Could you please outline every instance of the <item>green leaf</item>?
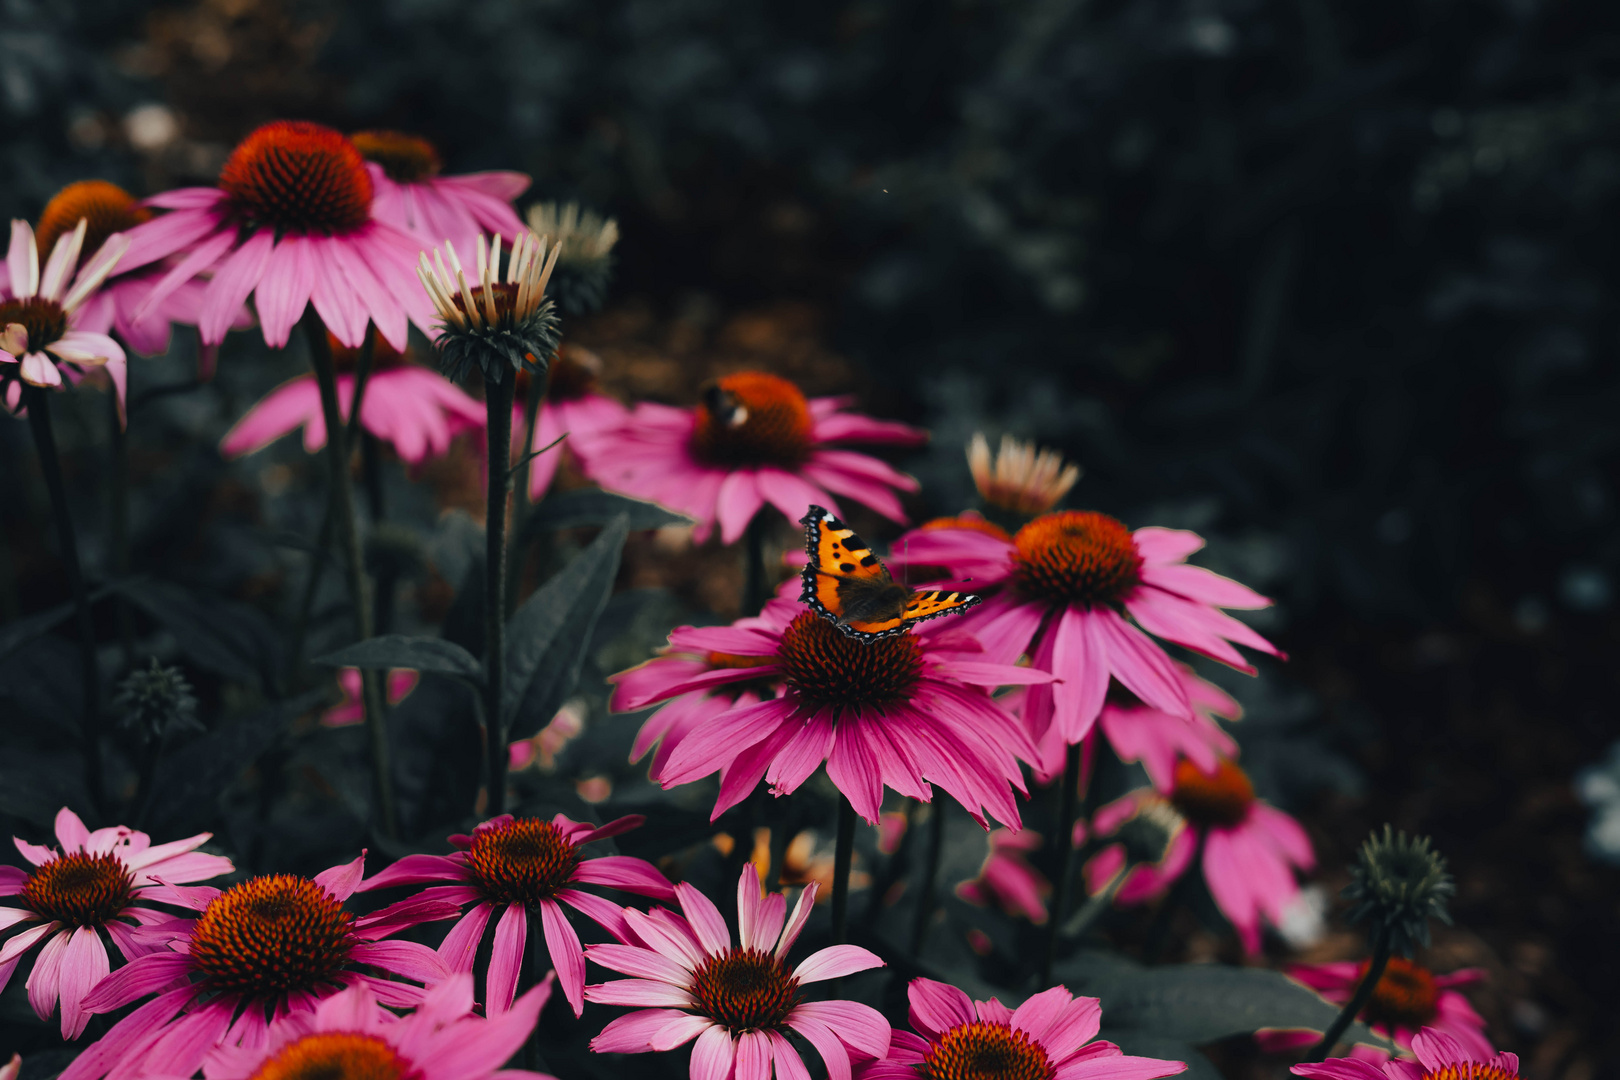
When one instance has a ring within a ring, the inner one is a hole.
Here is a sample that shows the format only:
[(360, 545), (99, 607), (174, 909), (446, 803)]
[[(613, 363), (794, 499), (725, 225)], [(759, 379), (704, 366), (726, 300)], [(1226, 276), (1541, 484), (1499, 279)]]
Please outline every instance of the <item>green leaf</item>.
[(478, 686), (483, 686), (484, 676), (481, 663), (461, 646), (441, 638), (421, 636), (383, 635), (353, 644), (317, 658), (312, 662), (334, 667), (351, 667), (373, 670), (406, 668), (449, 675)]
[(641, 530), (658, 528), (670, 524), (685, 523), (691, 520), (654, 504), (600, 489), (578, 489), (572, 491), (550, 494), (532, 510), (524, 524), (520, 542), (527, 542), (540, 532), (587, 526), (604, 526), (620, 515), (626, 516), (628, 530)]
[[(0, 630), (0, 660), (26, 643), (48, 632), (73, 614), (74, 608), (72, 603), (68, 602), (11, 623)], [(89, 593), (88, 602), (93, 604), (111, 591), (109, 587), (103, 586)]]
[(271, 685), (278, 665), (276, 632), (261, 612), (251, 606), (215, 596), (205, 596), (175, 584), (138, 577), (113, 583), (114, 588), (173, 634), (182, 652), (199, 666), (241, 683)]
[(511, 739), (527, 738), (541, 729), (573, 692), (592, 632), (610, 594), (629, 527), (628, 515), (621, 514), (577, 557), (529, 598), (513, 617), (507, 628), (506, 669), (502, 697), (502, 715)]
[[(1104, 1037), (1130, 1037), (1130, 1033), (1144, 1033), (1198, 1045), (1267, 1028), (1327, 1029), (1340, 1009), (1303, 985), (1274, 970), (1199, 964), (1142, 967), (1120, 957), (1086, 952), (1059, 968), (1060, 980), (1073, 991), (1104, 1000)], [(1358, 1022), (1345, 1034), (1347, 1039), (1387, 1048), (1389, 1043)]]

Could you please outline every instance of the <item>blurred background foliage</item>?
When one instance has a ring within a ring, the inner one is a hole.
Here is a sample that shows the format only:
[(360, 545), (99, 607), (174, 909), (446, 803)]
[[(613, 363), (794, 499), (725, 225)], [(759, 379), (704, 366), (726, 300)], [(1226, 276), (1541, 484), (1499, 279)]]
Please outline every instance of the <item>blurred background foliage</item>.
[[(1524, 1051), (1528, 1076), (1586, 1080), (1615, 1073), (1616, 874), (1586, 859), (1570, 778), (1614, 737), (1620, 372), (1613, 360), (1620, 267), (1620, 8), (1600, 0), (505, 0), (368, 0), (339, 4), (267, 0), (5, 0), (0, 35), (0, 195), (13, 215), (32, 217), (62, 183), (99, 175), (143, 192), (212, 179), (233, 142), (260, 121), (286, 116), (417, 131), (437, 141), (451, 170), (523, 168), (540, 198), (579, 198), (618, 217), (626, 235), (610, 309), (572, 332), (607, 360), (607, 384), (627, 395), (689, 402), (703, 376), (745, 363), (791, 374), (814, 392), (859, 389), (870, 409), (930, 426), (933, 447), (907, 464), (925, 483), (917, 516), (958, 511), (972, 492), (960, 453), (971, 431), (1014, 432), (1062, 448), (1088, 470), (1072, 500), (1145, 523), (1194, 527), (1212, 538), (1207, 562), (1280, 598), (1265, 626), (1295, 657), (1243, 687), (1246, 756), (1266, 792), (1302, 811), (1329, 868), (1377, 821), (1434, 833), (1458, 872), (1457, 929), (1436, 946), (1494, 975), (1484, 1008), (1499, 1042)], [(251, 605), (280, 591), (276, 536), (313, 534), (320, 504), (281, 496), (317, 474), (292, 444), (247, 467), (222, 465), (212, 449), (224, 424), (292, 368), (234, 341), (206, 395), (164, 395), (137, 436), (135, 530), (140, 568), (207, 586)], [(0, 477), (7, 557), (3, 615), (27, 614), (61, 598), (58, 572), (38, 528), (46, 502), (30, 466)], [(685, 603), (725, 610), (736, 587), (730, 560), (691, 552), (659, 561), (631, 545), (623, 585), (677, 585)], [(63, 422), (86, 518), (94, 518), (101, 419)], [(423, 611), (459, 585), (455, 518), (431, 542)], [(186, 344), (134, 377), (134, 395), (190, 377)], [(475, 481), (444, 469), (427, 477), (442, 510)], [(32, 461), (20, 425), (0, 425), (8, 461)]]

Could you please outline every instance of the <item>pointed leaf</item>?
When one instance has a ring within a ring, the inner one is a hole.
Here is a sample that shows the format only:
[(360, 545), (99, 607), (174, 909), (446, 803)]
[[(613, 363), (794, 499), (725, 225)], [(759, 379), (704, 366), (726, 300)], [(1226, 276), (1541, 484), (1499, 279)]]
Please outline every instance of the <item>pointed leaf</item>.
[(688, 523), (689, 519), (655, 504), (600, 489), (578, 489), (572, 491), (550, 494), (532, 510), (524, 524), (521, 542), (527, 542), (540, 532), (585, 526), (605, 526), (621, 514), (627, 517), (627, 527), (632, 531), (658, 528), (669, 524)]
[(317, 658), (312, 662), (335, 667), (351, 667), (374, 670), (405, 668), (448, 675), (482, 686), (484, 677), (481, 663), (461, 646), (442, 638), (393, 634), (380, 636), (359, 642)]

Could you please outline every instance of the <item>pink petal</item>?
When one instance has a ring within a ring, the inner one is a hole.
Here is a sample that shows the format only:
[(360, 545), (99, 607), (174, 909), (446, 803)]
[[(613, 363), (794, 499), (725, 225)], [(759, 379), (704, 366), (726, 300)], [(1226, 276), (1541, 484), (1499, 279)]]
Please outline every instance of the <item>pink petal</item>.
[(802, 890), (774, 952), (774, 956), (779, 960), (783, 959), (802, 931), (812, 912), (819, 885), (812, 882)]
[(909, 1022), (913, 1028), (932, 1037), (958, 1026), (973, 1023), (976, 1019), (971, 1000), (964, 992), (952, 985), (924, 978), (914, 978), (908, 986)]
[(1148, 563), (1143, 566), (1141, 577), (1144, 582), (1194, 601), (1216, 607), (1239, 609), (1259, 609), (1271, 606), (1271, 600), (1238, 582), (1200, 567), (1179, 563), (1162, 564)]
[(832, 1029), (813, 1017), (803, 1015), (802, 1007), (789, 1016), (788, 1026), (806, 1038), (815, 1048), (825, 1063), (828, 1080), (851, 1080), (851, 1070), (848, 1054), (843, 1043)]
[(330, 868), (316, 875), (313, 880), (337, 901), (345, 901), (355, 892), (364, 876), (363, 866), (366, 853), (363, 849), (361, 854), (353, 861)]
[(653, 980), (684, 988), (690, 983), (693, 973), (684, 966), (653, 950), (635, 946), (610, 943), (592, 944), (586, 956), (590, 961), (613, 971), (643, 979)]
[(237, 314), (262, 277), (275, 242), (272, 230), (264, 229), (254, 233), (217, 268), (203, 296), (197, 320), (201, 340), (206, 344), (221, 343)]
[(507, 1012), (511, 1009), (521, 968), (527, 934), (527, 919), (524, 904), (510, 903), (497, 924), (486, 980), (486, 1012), (491, 1016)]
[(368, 964), (419, 982), (430, 984), (450, 977), (452, 972), (448, 964), (433, 950), (425, 945), (410, 941), (395, 940), (358, 943), (352, 947), (351, 956), (356, 962)]
[(882, 1059), (889, 1051), (891, 1028), (878, 1011), (867, 1005), (847, 1000), (807, 1001), (795, 1010), (795, 1018), (808, 1017), (822, 1022), (835, 1032), (842, 1041), (874, 1058)]
[(743, 750), (775, 731), (792, 713), (792, 705), (779, 699), (771, 699), (748, 707), (733, 710), (711, 721), (706, 728), (690, 733), (674, 750), (658, 780), (667, 788), (698, 779), (715, 771)]
[[(735, 1058), (735, 1047), (731, 1034), (719, 1025), (705, 1029), (693, 1045), (690, 1062), (690, 1080), (730, 1080)], [(848, 1080), (847, 1076), (834, 1080)]]
[(609, 886), (660, 899), (673, 898), (673, 888), (667, 878), (646, 860), (627, 856), (604, 856), (582, 861), (577, 868), (572, 879), (575, 882)]
[(78, 1038), (88, 1024), (91, 1014), (83, 1009), (84, 997), (109, 973), (109, 960), (105, 945), (92, 927), (82, 927), (74, 931), (62, 955), (59, 976), (62, 1034), (64, 1039), (71, 1040)]
[(736, 1057), (732, 1076), (734, 1080), (770, 1080), (771, 1070), (771, 1051), (769, 1037), (762, 1031), (745, 1031), (736, 1038)]
[(149, 994), (160, 991), (186, 976), (191, 969), (191, 961), (187, 955), (164, 951), (140, 957), (100, 981), (87, 995), (82, 1006), (91, 1013), (110, 1012)]
[(586, 1000), (601, 1004), (630, 1006), (690, 1008), (694, 1006), (693, 999), (686, 988), (655, 980), (630, 978), (585, 987)]
[(862, 971), (885, 966), (881, 958), (867, 949), (852, 945), (835, 945), (817, 951), (804, 959), (794, 971), (794, 976), (801, 984), (840, 978)]
[(90, 835), (89, 831), (77, 814), (67, 807), (62, 807), (55, 816), (54, 827), (59, 844), (64, 852), (80, 851), (85, 847)]
[[(75, 931), (63, 929), (51, 935), (36, 958), (26, 984), (29, 1001), (40, 1020), (49, 1020), (55, 1010), (61, 989), (63, 956)], [(46, 928), (54, 930), (58, 924), (51, 924)], [(75, 1023), (80, 1019), (76, 1013)]]
[(709, 955), (722, 955), (731, 948), (731, 935), (723, 917), (713, 902), (690, 884), (682, 883), (674, 887), (677, 898), (688, 921), (698, 940)]
[(470, 972), (473, 968), (480, 942), (493, 910), (492, 904), (480, 903), (467, 912), (449, 932), (437, 950), (452, 972)]
[(1101, 631), (1101, 638), (1107, 642), (1109, 664), (1112, 674), (1143, 701), (1168, 713), (1191, 716), (1191, 709), (1177, 669), (1161, 649), (1110, 609), (1094, 609), (1092, 613), (1093, 628)]
[(752, 471), (738, 470), (727, 475), (720, 486), (716, 508), (716, 516), (721, 526), (722, 543), (729, 545), (741, 538), (748, 524), (763, 505), (764, 499), (756, 476)]
[(584, 1002), (585, 958), (578, 936), (555, 900), (541, 901), (540, 911), (544, 936), (552, 964), (565, 995), (577, 1018), (582, 1015)]
[(778, 1080), (811, 1080), (810, 1075), (799, 1053), (783, 1035), (775, 1031), (766, 1032), (770, 1040), (773, 1060)]
[(1133, 539), (1138, 552), (1147, 563), (1169, 563), (1181, 561), (1204, 546), (1204, 540), (1197, 534), (1189, 531), (1155, 527), (1145, 527), (1133, 531)]
[(635, 1053), (661, 1049), (672, 1049), (682, 1043), (678, 1042), (668, 1047), (654, 1047), (650, 1041), (655, 1034), (682, 1021), (698, 1021), (698, 1030), (689, 1033), (683, 1043), (710, 1026), (709, 1020), (672, 1009), (650, 1009), (633, 1012), (616, 1018), (607, 1024), (589, 1043), (592, 1051), (600, 1053)]
[(288, 233), (275, 247), (263, 271), (255, 297), (264, 339), (273, 348), (286, 347), (292, 329), (304, 312), (314, 287), (315, 273), (311, 263), (311, 249), (306, 236)]

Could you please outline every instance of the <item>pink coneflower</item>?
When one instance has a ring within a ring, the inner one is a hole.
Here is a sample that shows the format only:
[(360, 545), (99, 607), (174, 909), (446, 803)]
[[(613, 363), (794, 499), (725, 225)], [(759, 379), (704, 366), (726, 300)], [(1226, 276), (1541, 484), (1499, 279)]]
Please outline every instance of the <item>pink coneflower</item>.
[(309, 303), (327, 328), (343, 345), (359, 347), (369, 321), (395, 350), (405, 350), (408, 319), (430, 333), (432, 308), (415, 278), (415, 262), (423, 243), (372, 213), (374, 182), (356, 146), (335, 130), (305, 121), (278, 121), (260, 126), (238, 145), (225, 163), (217, 186), (175, 189), (147, 200), (147, 204), (170, 212), (132, 229), (126, 271), (184, 253), (179, 262), (165, 274), (134, 319), (141, 322), (178, 287), (212, 267), (213, 274), (195, 316), (204, 344), (219, 344), (245, 301), (252, 295), (267, 345), (281, 348)]
[(1057, 674), (1062, 681), (1028, 691), (1025, 715), (1033, 737), (1040, 742), (1054, 726), (1063, 745), (1077, 744), (1089, 732), (1102, 709), (1111, 677), (1152, 708), (1185, 718), (1194, 715), (1184, 679), (1170, 659), (1143, 630), (1250, 673), (1254, 670), (1231, 643), (1236, 642), (1277, 656), (1282, 654), (1259, 634), (1218, 608), (1262, 608), (1271, 602), (1239, 583), (1183, 561), (1204, 542), (1192, 532), (1150, 527), (1131, 531), (1107, 514), (1061, 510), (1033, 519), (1009, 541), (977, 528), (918, 529), (908, 534), (893, 546), (907, 564), (943, 568), (955, 579), (970, 582), (973, 593), (995, 592), (964, 620), (963, 628), (979, 636), (992, 656), (1008, 662), (1029, 651), (1035, 667)]
[(0, 368), (6, 406), (14, 411), (21, 405), (22, 384), (45, 388), (63, 388), (65, 368), (69, 382), (77, 382), (90, 367), (104, 366), (115, 387), (121, 415), (126, 382), (125, 353), (107, 334), (83, 326), (84, 307), (129, 247), (129, 240), (122, 234), (109, 237), (95, 254), (79, 264), (89, 225), (83, 220), (70, 232), (58, 237), (42, 271), (35, 236), (27, 221), (13, 219), (6, 263), (8, 275), (0, 294), (0, 363), (19, 365), (14, 368)]
[(626, 816), (600, 827), (573, 821), (558, 813), (551, 821), (502, 815), (480, 824), (471, 835), (450, 837), (461, 850), (448, 856), (408, 855), (361, 885), (363, 891), (399, 885), (434, 884), (417, 898), (472, 906), (450, 931), (438, 951), (453, 971), (470, 971), (488, 921), (500, 912), (487, 977), (485, 1006), (491, 1016), (510, 1008), (527, 945), (529, 910), (540, 918), (546, 947), (564, 993), (577, 1016), (582, 1013), (585, 966), (581, 943), (561, 905), (566, 904), (622, 937), (623, 919), (620, 906), (578, 887), (592, 883), (663, 900), (674, 895), (667, 879), (646, 860), (625, 856), (581, 857), (582, 846), (630, 830), (646, 820), (638, 815)]
[[(358, 668), (341, 668), (336, 676), (343, 698), (339, 704), (325, 711), (320, 718), (321, 725), (331, 727), (348, 726), (362, 722), (364, 718), (361, 675)], [(420, 675), (415, 669), (389, 669), (385, 686), (386, 699), (389, 706), (397, 705), (413, 690), (419, 681)]]
[[(381, 340), (376, 344), (361, 406), (361, 426), (377, 438), (391, 444), (402, 459), (412, 466), (447, 453), (455, 435), (484, 427), (485, 407), (434, 371), (410, 363)], [(221, 440), (221, 453), (230, 458), (255, 452), (302, 426), (305, 450), (313, 454), (326, 444), (326, 428), (317, 378), (307, 373), (281, 384), (248, 410)], [(331, 335), (340, 412), (346, 419), (352, 407), (357, 349), (345, 348)]]
[(916, 1033), (894, 1029), (887, 1058), (862, 1066), (855, 1080), (1096, 1080), (1153, 1080), (1185, 1071), (1184, 1062), (1124, 1055), (1117, 1045), (1095, 1039), (1100, 1027), (1101, 1009), (1098, 998), (1076, 997), (1060, 985), (1032, 996), (1014, 1010), (994, 998), (976, 1002), (956, 987), (919, 977), (908, 985), (909, 1020)]
[(61, 1080), (92, 1080), (103, 1075), (122, 1080), (144, 1070), (189, 1077), (217, 1046), (264, 1046), (268, 1023), (293, 1013), (314, 1011), (319, 1001), (357, 983), (367, 985), (382, 1005), (407, 1008), (422, 1001), (423, 987), (395, 980), (394, 975), (429, 985), (451, 974), (434, 950), (414, 942), (382, 939), (419, 923), (454, 917), (460, 908), (438, 900), (415, 898), (358, 918), (342, 906), (362, 880), (364, 853), (354, 861), (331, 868), (310, 879), (285, 873), (252, 878), (223, 891), (207, 887), (173, 888), (175, 900), (199, 914), (157, 927), (169, 936), (163, 947), (138, 958), (101, 981), (82, 1003), (88, 1013), (111, 1013), (155, 992), (159, 995), (125, 1016), (63, 1072)]
[[(1122, 884), (1115, 899), (1122, 904), (1138, 904), (1161, 893), (1187, 869), (1202, 846), (1204, 878), (1217, 905), (1235, 927), (1248, 953), (1259, 951), (1261, 917), (1277, 925), (1300, 892), (1293, 871), (1311, 871), (1315, 863), (1312, 846), (1303, 828), (1292, 817), (1257, 799), (1248, 776), (1234, 763), (1223, 758), (1208, 774), (1188, 759), (1177, 764), (1168, 801), (1189, 826), (1177, 832), (1160, 864), (1136, 866)], [(1098, 835), (1106, 836), (1148, 804), (1164, 799), (1150, 789), (1140, 789), (1099, 810), (1091, 824)], [(1125, 854), (1120, 844), (1105, 848), (1086, 865), (1088, 886), (1096, 893), (1124, 866)]]
[[(98, 290), (81, 305), (79, 324), (82, 329), (103, 334), (116, 330), (123, 343), (144, 356), (167, 352), (172, 324), (193, 322), (208, 282), (194, 278), (155, 305), (147, 317), (137, 322), (135, 316), (169, 267), (159, 264), (124, 273), (118, 266)], [(42, 211), (35, 236), (41, 255), (47, 254), (59, 238), (72, 233), (82, 218), (88, 225), (80, 259), (90, 260), (110, 236), (128, 231), (152, 219), (152, 211), (119, 186), (103, 180), (86, 180), (70, 184), (54, 195)], [(252, 314), (244, 308), (239, 309), (231, 327), (239, 330), (252, 325)]]
[(723, 543), (734, 543), (766, 501), (796, 522), (811, 504), (820, 504), (841, 515), (830, 493), (845, 495), (898, 522), (907, 520), (894, 491), (917, 491), (916, 481), (879, 460), (830, 445), (848, 441), (914, 446), (927, 439), (920, 430), (843, 411), (849, 398), (808, 398), (789, 380), (761, 372), (743, 372), (721, 378), (705, 387), (700, 405), (689, 410), (642, 402), (620, 426), (572, 443), (591, 478), (607, 488), (659, 503), (696, 520), (695, 540), (704, 542), (718, 521)]
[(590, 1042), (593, 1052), (637, 1053), (672, 1050), (695, 1039), (690, 1063), (690, 1080), (770, 1080), (773, 1070), (780, 1080), (807, 1077), (803, 1058), (786, 1037), (796, 1031), (817, 1050), (832, 1077), (850, 1076), (850, 1052), (881, 1059), (889, 1049), (889, 1027), (874, 1008), (851, 1001), (803, 1001), (801, 986), (884, 966), (882, 959), (858, 945), (838, 945), (816, 951), (790, 970), (785, 959), (812, 912), (817, 887), (812, 883), (801, 892), (791, 917), (787, 918), (785, 893), (763, 895), (755, 867), (744, 865), (737, 888), (738, 930), (736, 941), (715, 904), (687, 883), (675, 887), (684, 917), (666, 909), (624, 912), (631, 943), (593, 945), (588, 954), (593, 963), (635, 977), (588, 986), (586, 998), (595, 1003), (641, 1007), (612, 1021)]
[(434, 144), (418, 136), (387, 130), (369, 130), (351, 134), (350, 139), (366, 162), (375, 190), (371, 211), (376, 219), (406, 231), (431, 250), (448, 241), (460, 252), (471, 252), (479, 234), (498, 234), (508, 241), (515, 241), (524, 226), (510, 204), (531, 185), (528, 175), (511, 171), (491, 171), (457, 175), (439, 175), (443, 164)]
[(1434, 1027), (1425, 1027), (1412, 1038), (1412, 1049), (1418, 1061), (1398, 1059), (1375, 1063), (1355, 1058), (1330, 1059), (1319, 1063), (1301, 1063), (1290, 1068), (1293, 1074), (1318, 1080), (1519, 1080), (1519, 1060), (1516, 1054), (1508, 1052), (1493, 1052), (1488, 1043), (1479, 1052), (1466, 1048), (1451, 1035)]
[[(1403, 1048), (1411, 1048), (1414, 1036), (1425, 1026), (1452, 1036), (1475, 1060), (1485, 1060), (1494, 1052), (1484, 1033), (1485, 1021), (1456, 988), (1484, 980), (1482, 969), (1462, 969), (1442, 976), (1398, 955), (1391, 957), (1359, 1019)], [(1350, 1000), (1369, 968), (1366, 961), (1293, 966), (1288, 974), (1341, 1006)], [(1273, 1052), (1313, 1044), (1320, 1038), (1320, 1032), (1293, 1030), (1271, 1030), (1256, 1033), (1262, 1048)], [(1375, 1048), (1357, 1045), (1351, 1056), (1374, 1062), (1386, 1061), (1389, 1055)]]
[[(528, 1038), (551, 992), (551, 976), (522, 996), (508, 1012), (487, 1018), (475, 1014), (472, 976), (459, 973), (430, 988), (414, 1011), (398, 1019), (379, 1007), (371, 988), (360, 984), (324, 1000), (312, 1011), (290, 1014), (271, 1025), (264, 1045), (252, 1048), (222, 1048), (204, 1065), (207, 1080), (541, 1080), (555, 1080), (545, 1074), (502, 1067)], [(148, 1074), (153, 1080), (175, 1074), (160, 1066)]]
[[(1233, 720), (1241, 716), (1241, 706), (1225, 692), (1178, 663), (1175, 667), (1192, 710), (1191, 715), (1173, 713), (1148, 705), (1116, 680), (1111, 680), (1096, 726), (1121, 761), (1141, 763), (1157, 791), (1168, 792), (1173, 785), (1176, 762), (1184, 757), (1191, 760), (1203, 771), (1213, 770), (1221, 758), (1237, 756), (1237, 744), (1214, 719), (1215, 715)], [(1040, 755), (1034, 769), (1041, 783), (1051, 782), (1063, 771), (1065, 744), (1058, 726), (1049, 724), (1037, 747)], [(1025, 700), (1014, 698), (1006, 703), (1024, 716)]]
[[(530, 466), (529, 498), (537, 501), (551, 485), (561, 460), (561, 450), (592, 439), (623, 424), (630, 413), (621, 403), (598, 392), (597, 383), (601, 363), (594, 353), (565, 343), (551, 360), (545, 396), (539, 407), (530, 451), (542, 450), (566, 435), (563, 446), (534, 458)], [(527, 371), (518, 371), (514, 416), (514, 446), (522, 446), (530, 375)]]
[(1043, 838), (1034, 830), (997, 829), (989, 834), (989, 851), (977, 877), (958, 884), (956, 894), (971, 903), (986, 905), (993, 903), (1012, 914), (1021, 915), (1037, 924), (1044, 924), (1049, 916), (1045, 900), (1051, 894), (1051, 885), (1026, 857), (1027, 853), (1039, 849)]
[(148, 905), (176, 902), (171, 885), (201, 881), (233, 871), (230, 859), (195, 851), (213, 835), (207, 833), (153, 847), (147, 834), (119, 826), (89, 831), (78, 816), (65, 807), (56, 815), (55, 826), (60, 852), (15, 838), (14, 842), (33, 870), (0, 865), (0, 896), (17, 897), (18, 907), (0, 907), (0, 930), (38, 923), (14, 935), (0, 947), (0, 989), (6, 986), (23, 956), (37, 944), (45, 943), (26, 982), (30, 1003), (41, 1020), (47, 1020), (60, 1002), (62, 1036), (77, 1039), (91, 1016), (83, 1007), (84, 997), (110, 970), (104, 933), (130, 962), (157, 947), (139, 936), (138, 928), (171, 920), (173, 914)]
[(655, 778), (668, 788), (721, 771), (721, 783), (714, 818), (744, 799), (763, 778), (777, 796), (797, 790), (825, 761), (829, 777), (866, 821), (877, 824), (884, 786), (925, 802), (932, 800), (932, 783), (944, 788), (987, 828), (986, 813), (1015, 828), (1021, 823), (1013, 793), (1026, 791), (1018, 759), (1029, 760), (1034, 750), (1022, 726), (989, 695), (990, 688), (1046, 682), (1051, 676), (1028, 668), (981, 661), (973, 640), (960, 633), (903, 633), (868, 643), (846, 636), (830, 622), (804, 610), (784, 627), (710, 628), (703, 637), (712, 649), (727, 655), (756, 656), (769, 640), (775, 653), (761, 665), (710, 670), (664, 691), (664, 697), (739, 682), (781, 680), (783, 694), (750, 705), (736, 704), (685, 734)]
[[(608, 678), (615, 687), (608, 706), (615, 712), (637, 711), (659, 701), (666, 702), (646, 719), (631, 748), (630, 761), (636, 761), (657, 746), (649, 773), (657, 779), (677, 744), (691, 731), (735, 708), (751, 706), (780, 692), (778, 677), (738, 682), (733, 673), (773, 665), (781, 633), (804, 608), (794, 600), (769, 600), (759, 616), (741, 618), (728, 627), (678, 627), (672, 631), (662, 655)], [(725, 671), (733, 676), (711, 677), (712, 673)]]

